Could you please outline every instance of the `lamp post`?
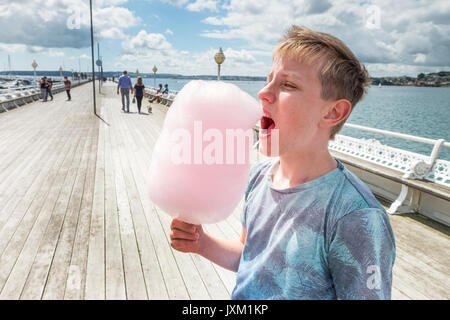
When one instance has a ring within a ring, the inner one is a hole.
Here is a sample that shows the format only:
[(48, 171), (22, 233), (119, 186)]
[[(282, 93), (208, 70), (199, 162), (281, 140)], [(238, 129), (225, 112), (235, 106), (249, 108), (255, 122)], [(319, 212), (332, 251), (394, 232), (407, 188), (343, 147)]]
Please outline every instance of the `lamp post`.
[(60, 75), (61, 78), (64, 76), (62, 75), (63, 69), (61, 65), (59, 69)]
[(34, 70), (34, 82), (36, 82), (36, 69), (38, 66), (38, 65), (34, 59), (32, 65), (32, 66)]
[(156, 73), (158, 70), (156, 66), (154, 64), (154, 68), (153, 66), (152, 70), (154, 74), (154, 86), (156, 89)]
[(225, 56), (222, 50), (220, 47), (219, 52), (216, 53), (214, 57), (215, 61), (218, 65), (218, 81), (220, 81), (220, 68), (221, 64), (225, 61)]
[(98, 65), (99, 73), (99, 93), (101, 93), (101, 89), (102, 83), (101, 84), (102, 78), (101, 80), (102, 74), (101, 70), (102, 66), (102, 61), (100, 55), (99, 46), (99, 42), (97, 42), (98, 54), (98, 60), (96, 62), (97, 67)]
[(94, 49), (93, 30), (93, 26), (92, 7), (92, 0), (90, 0), (90, 24), (91, 44), (91, 52), (92, 72), (92, 79), (93, 89), (93, 99), (94, 113), (96, 116), (96, 105), (95, 86), (95, 76), (94, 57)]

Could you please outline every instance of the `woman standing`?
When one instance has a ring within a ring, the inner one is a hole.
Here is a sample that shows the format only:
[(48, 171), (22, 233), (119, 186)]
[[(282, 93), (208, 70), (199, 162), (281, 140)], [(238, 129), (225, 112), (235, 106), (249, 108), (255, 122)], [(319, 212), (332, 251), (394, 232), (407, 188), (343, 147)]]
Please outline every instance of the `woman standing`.
[(42, 77), (40, 80), (39, 85), (40, 85), (42, 100), (43, 102), (47, 101), (47, 85), (45, 79), (45, 77)]
[(137, 79), (137, 82), (134, 87), (134, 96), (137, 101), (138, 112), (140, 115), (141, 111), (142, 99), (143, 99), (145, 86), (143, 85), (142, 78), (140, 75)]

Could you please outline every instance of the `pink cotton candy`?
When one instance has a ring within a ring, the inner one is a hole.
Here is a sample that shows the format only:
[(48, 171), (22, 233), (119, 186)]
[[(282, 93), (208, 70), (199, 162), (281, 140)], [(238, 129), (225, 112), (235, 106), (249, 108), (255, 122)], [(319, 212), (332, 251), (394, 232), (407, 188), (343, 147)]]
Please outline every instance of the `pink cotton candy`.
[(262, 115), (262, 109), (256, 100), (233, 84), (216, 81), (191, 81), (179, 92), (167, 113), (162, 131), (154, 147), (148, 178), (148, 190), (150, 199), (165, 212), (186, 222), (196, 224), (215, 223), (225, 219), (230, 215), (244, 194), (247, 187), (250, 162), (250, 151), (253, 144), (253, 127)]

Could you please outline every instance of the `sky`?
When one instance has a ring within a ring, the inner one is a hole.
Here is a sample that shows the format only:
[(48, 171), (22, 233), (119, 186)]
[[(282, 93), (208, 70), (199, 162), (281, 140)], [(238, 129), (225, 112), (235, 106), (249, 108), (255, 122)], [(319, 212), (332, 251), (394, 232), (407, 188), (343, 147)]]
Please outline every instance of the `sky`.
[[(266, 76), (271, 70), (273, 50), (277, 42), (291, 25), (302, 25), (317, 31), (329, 33), (343, 40), (368, 69), (371, 76), (415, 76), (420, 73), (450, 70), (450, 1), (426, 0), (376, 0), (370, 1), (328, 0), (92, 0), (95, 43), (95, 59), (97, 59), (97, 41), (100, 46), (100, 54), (106, 71), (128, 70), (149, 73), (155, 64), (159, 72), (189, 75), (212, 75), (218, 73), (214, 55), (221, 46), (226, 58), (221, 68), (221, 75)], [(89, 0), (0, 0), (0, 71), (8, 70), (8, 54), (13, 70), (32, 70), (31, 63), (35, 60), (38, 64), (38, 70), (58, 70), (60, 66), (65, 70), (88, 71), (91, 63)]]

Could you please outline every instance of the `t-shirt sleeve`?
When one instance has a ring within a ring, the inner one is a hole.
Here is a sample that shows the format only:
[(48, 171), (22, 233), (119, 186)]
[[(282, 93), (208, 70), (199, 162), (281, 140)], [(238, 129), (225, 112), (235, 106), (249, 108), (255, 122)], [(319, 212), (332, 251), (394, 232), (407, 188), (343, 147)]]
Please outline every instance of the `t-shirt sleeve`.
[(341, 299), (391, 299), (392, 271), (395, 258), (395, 242), (388, 216), (383, 209), (367, 208), (357, 210), (343, 217), (337, 221), (333, 229), (330, 241), (328, 255), (328, 262), (337, 297)]

